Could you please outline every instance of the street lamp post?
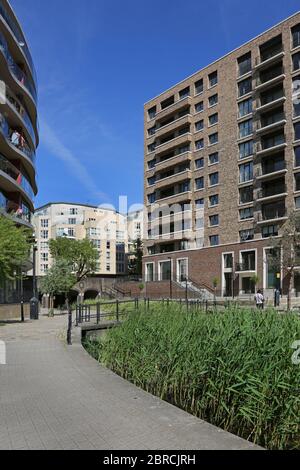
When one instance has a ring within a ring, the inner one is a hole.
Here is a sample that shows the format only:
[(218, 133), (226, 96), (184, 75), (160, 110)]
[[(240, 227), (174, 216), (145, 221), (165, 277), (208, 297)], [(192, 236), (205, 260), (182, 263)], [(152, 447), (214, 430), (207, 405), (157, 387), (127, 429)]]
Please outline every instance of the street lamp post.
[(172, 258), (170, 257), (167, 258), (170, 260), (170, 298), (172, 301), (173, 296), (172, 287)]
[(32, 244), (33, 248), (33, 296), (31, 300), (30, 301), (30, 319), (33, 320), (38, 320), (39, 318), (39, 302), (37, 296), (36, 272), (36, 255), (37, 249), (35, 235), (34, 233), (31, 239)]
[(21, 303), (21, 322), (23, 322), (25, 321), (24, 310), (24, 294), (23, 277), (23, 270), (21, 267), (20, 289)]

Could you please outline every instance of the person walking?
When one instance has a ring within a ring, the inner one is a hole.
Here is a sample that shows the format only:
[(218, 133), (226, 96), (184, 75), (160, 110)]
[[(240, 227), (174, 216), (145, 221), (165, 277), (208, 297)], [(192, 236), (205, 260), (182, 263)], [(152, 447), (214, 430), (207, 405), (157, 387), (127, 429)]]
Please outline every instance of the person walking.
[(254, 298), (255, 298), (256, 306), (259, 309), (263, 310), (264, 308), (264, 302), (265, 300), (261, 290), (258, 290)]
[(278, 288), (276, 288), (274, 294), (274, 305), (275, 307), (279, 307), (280, 305), (280, 295), (281, 297), (280, 289)]

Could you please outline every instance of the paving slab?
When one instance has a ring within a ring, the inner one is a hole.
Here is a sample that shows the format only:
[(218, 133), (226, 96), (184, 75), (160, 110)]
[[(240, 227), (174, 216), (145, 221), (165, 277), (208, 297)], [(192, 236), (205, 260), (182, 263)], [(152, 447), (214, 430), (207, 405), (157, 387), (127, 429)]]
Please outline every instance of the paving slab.
[(7, 365), (0, 366), (0, 449), (102, 449), (111, 450), (115, 449), (130, 450), (144, 449), (155, 450), (205, 450), (247, 450), (260, 448), (248, 442), (209, 424), (147, 393), (124, 380), (99, 364), (92, 359), (77, 340), (72, 346), (67, 346), (63, 340), (68, 317), (61, 316), (52, 318), (43, 317), (38, 321), (32, 322), (8, 324), (0, 328), (0, 340), (5, 341), (7, 352)]

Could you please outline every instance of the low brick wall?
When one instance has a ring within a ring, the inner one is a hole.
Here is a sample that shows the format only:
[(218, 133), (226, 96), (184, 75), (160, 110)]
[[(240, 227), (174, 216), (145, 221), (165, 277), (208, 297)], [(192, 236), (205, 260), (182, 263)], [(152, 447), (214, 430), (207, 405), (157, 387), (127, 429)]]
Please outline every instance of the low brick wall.
[[(1, 304), (0, 307), (0, 323), (2, 319), (2, 321), (13, 320), (17, 320), (21, 319), (21, 308), (20, 304)], [(24, 304), (24, 310), (25, 318), (29, 318), (30, 314), (30, 305), (28, 304)]]

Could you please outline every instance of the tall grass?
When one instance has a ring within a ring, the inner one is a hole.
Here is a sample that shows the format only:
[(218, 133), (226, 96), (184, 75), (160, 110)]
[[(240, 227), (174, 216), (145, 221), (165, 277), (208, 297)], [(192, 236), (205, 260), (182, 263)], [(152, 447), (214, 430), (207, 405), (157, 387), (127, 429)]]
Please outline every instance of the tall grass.
[(99, 361), (121, 376), (147, 391), (168, 401), (202, 419), (269, 449), (300, 449), (300, 367), (292, 364), (292, 343), (300, 338), (300, 318), (291, 314), (282, 316), (272, 311), (262, 313), (248, 310), (232, 310), (222, 314), (187, 313), (172, 305), (168, 308), (158, 304), (150, 313), (140, 312), (130, 315), (123, 325), (110, 331), (104, 339), (87, 344), (87, 349)]

